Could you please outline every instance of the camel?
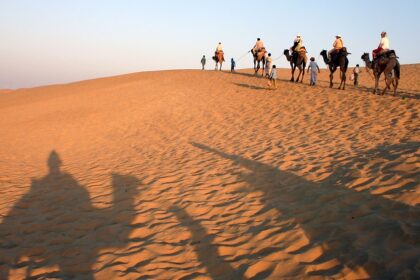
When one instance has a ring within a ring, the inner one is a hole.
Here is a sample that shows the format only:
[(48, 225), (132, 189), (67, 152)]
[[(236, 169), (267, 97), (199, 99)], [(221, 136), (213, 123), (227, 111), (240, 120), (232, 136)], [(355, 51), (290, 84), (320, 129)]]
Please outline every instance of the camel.
[(93, 206), (87, 189), (78, 183), (73, 176), (60, 170), (61, 160), (57, 152), (52, 151), (48, 159), (49, 173), (41, 179), (33, 179), (29, 191), (19, 200), (5, 217), (0, 225), (0, 279), (9, 279), (10, 269), (18, 267), (26, 267), (25, 279), (33, 279), (33, 270), (41, 266), (54, 266), (58, 268), (53, 271), (38, 275), (37, 278), (50, 278), (71, 279), (75, 278), (94, 279), (92, 267), (96, 262), (99, 251), (108, 248), (124, 248), (127, 244), (131, 230), (130, 226), (135, 217), (134, 202), (140, 182), (136, 177), (112, 173), (113, 205), (103, 208)]
[(256, 54), (252, 48), (251, 53), (253, 54), (254, 62), (254, 67), (255, 75), (257, 75), (260, 68), (260, 63), (262, 63), (262, 76), (264, 75), (264, 71), (266, 62), (266, 58), (265, 56), (267, 52), (265, 48), (260, 49)]
[(304, 76), (307, 60), (306, 51), (305, 47), (302, 47), (298, 53), (298, 55), (292, 56), (294, 55), (291, 56), (288, 49), (285, 49), (283, 53), (288, 61), (290, 62), (292, 76), (290, 81), (292, 82), (296, 81), (294, 79), (294, 74), (297, 66), (298, 70), (299, 68), (299, 73), (296, 82), (299, 82), (300, 75), (302, 74), (302, 76), (300, 81), (302, 84)]
[(215, 70), (217, 70), (218, 66), (219, 63), (220, 65), (219, 71), (220, 70), (221, 72), (223, 62), (225, 61), (224, 56), (224, 52), (222, 51), (220, 51), (215, 53), (215, 56), (213, 56), (213, 60), (216, 62), (215, 66)]
[(347, 57), (348, 53), (346, 48), (345, 47), (337, 54), (332, 56), (331, 60), (328, 59), (326, 50), (322, 50), (320, 54), (323, 58), (326, 65), (328, 65), (330, 72), (330, 88), (334, 87), (333, 86), (333, 75), (339, 66), (340, 67), (341, 79), (340, 85), (338, 89), (340, 89), (345, 90), (346, 78), (346, 73), (348, 66), (349, 61)]
[(400, 77), (400, 65), (398, 61), (396, 56), (395, 51), (391, 51), (377, 58), (376, 63), (370, 61), (369, 53), (364, 53), (361, 58), (365, 63), (366, 67), (372, 69), (374, 74), (375, 80), (375, 86), (373, 92), (375, 95), (377, 92), (380, 75), (384, 72), (386, 85), (381, 94), (384, 95), (390, 87), (391, 83), (392, 83), (394, 90), (393, 94), (395, 97)]

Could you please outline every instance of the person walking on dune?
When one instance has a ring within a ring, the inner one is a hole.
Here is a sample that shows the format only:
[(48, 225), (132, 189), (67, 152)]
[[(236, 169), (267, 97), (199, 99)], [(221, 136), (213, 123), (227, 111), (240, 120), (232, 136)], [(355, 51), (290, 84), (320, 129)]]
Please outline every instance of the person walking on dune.
[(205, 70), (206, 58), (204, 54), (201, 60), (202, 68), (202, 70)]
[(276, 65), (273, 65), (271, 71), (270, 75), (268, 77), (268, 83), (269, 89), (277, 89), (276, 81), (277, 77), (277, 72)]
[(266, 66), (265, 73), (266, 71), (265, 75), (268, 77), (271, 73), (273, 63), (273, 59), (271, 53), (268, 53), (267, 57), (266, 58)]
[(359, 75), (361, 72), (360, 67), (359, 69), (359, 64), (357, 64), (355, 68), (353, 70), (353, 74), (354, 86), (358, 86)]
[(321, 72), (320, 71), (318, 64), (315, 62), (315, 58), (313, 57), (311, 57), (307, 72), (311, 71), (310, 78), (310, 84), (311, 86), (315, 86), (317, 81), (317, 74)]
[(236, 63), (234, 59), (232, 57), (231, 59), (231, 73), (235, 72)]

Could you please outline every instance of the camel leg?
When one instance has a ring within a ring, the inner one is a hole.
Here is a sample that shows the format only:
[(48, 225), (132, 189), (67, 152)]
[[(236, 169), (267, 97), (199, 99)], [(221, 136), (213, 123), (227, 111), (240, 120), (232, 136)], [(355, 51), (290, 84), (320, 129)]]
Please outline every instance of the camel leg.
[(291, 73), (292, 76), (290, 81), (293, 82), (294, 82), (294, 74), (296, 66), (295, 68), (295, 66), (291, 64), (291, 68), (292, 66), (291, 70), (292, 68)]
[(220, 66), (219, 71), (221, 71), (222, 67), (222, 63), (220, 63)]
[(333, 81), (332, 83), (333, 79), (333, 73), (330, 73), (330, 77), (329, 75), (330, 79), (330, 88), (334, 87), (333, 86)]
[(298, 83), (300, 78), (301, 74), (302, 71), (300, 67), (298, 67), (299, 72), (297, 78), (295, 82)]
[(262, 77), (264, 77), (265, 67), (265, 61), (262, 61)]
[(396, 96), (397, 89), (399, 81), (398, 82), (398, 78), (394, 78), (392, 84), (393, 84), (394, 92), (394, 96)]
[(342, 82), (341, 80), (342, 86), (343, 84), (342, 90), (345, 90), (346, 78), (346, 74), (343, 70), (342, 72)]
[(302, 74), (301, 83), (303, 83), (305, 72), (305, 66), (303, 66)]
[(388, 90), (389, 88), (390, 90), (390, 86), (392, 81), (392, 77), (388, 77), (391, 75), (389, 74), (388, 74), (384, 77), (386, 77), (385, 80), (386, 85), (385, 86), (384, 90), (382, 91), (382, 95), (386, 94)]
[(373, 92), (373, 94), (376, 94), (377, 92), (379, 82), (379, 78), (381, 77), (378, 76), (376, 77), (375, 78), (375, 86)]

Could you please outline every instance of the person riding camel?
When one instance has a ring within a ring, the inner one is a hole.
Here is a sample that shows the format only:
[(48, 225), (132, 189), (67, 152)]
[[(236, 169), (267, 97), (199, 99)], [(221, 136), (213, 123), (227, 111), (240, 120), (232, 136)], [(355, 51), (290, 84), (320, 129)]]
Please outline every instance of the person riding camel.
[(384, 30), (381, 34), (381, 39), (379, 44), (377, 48), (372, 51), (373, 60), (374, 60), (380, 55), (389, 51), (389, 40), (386, 32)]
[(219, 52), (223, 52), (223, 47), (220, 41), (216, 47), (215, 54), (216, 56)]
[(337, 54), (344, 48), (344, 44), (342, 39), (341, 36), (342, 35), (336, 35), (336, 38), (333, 44), (333, 49), (331, 49), (328, 53), (328, 58), (330, 62), (333, 56), (333, 55)]
[(261, 50), (265, 48), (264, 45), (263, 41), (259, 38), (257, 38), (257, 40), (254, 46), (251, 51), (252, 51), (253, 55), (256, 56)]
[(294, 40), (293, 46), (290, 49), (293, 58), (296, 59), (300, 50), (303, 46), (303, 42), (302, 38), (300, 34), (298, 34)]

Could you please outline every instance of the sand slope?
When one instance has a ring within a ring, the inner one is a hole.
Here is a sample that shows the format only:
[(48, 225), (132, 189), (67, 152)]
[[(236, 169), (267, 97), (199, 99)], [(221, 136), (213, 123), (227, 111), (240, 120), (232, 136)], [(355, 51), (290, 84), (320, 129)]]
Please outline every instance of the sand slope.
[(323, 70), (317, 88), (302, 84), (289, 84), (289, 70), (281, 70), (278, 91), (266, 90), (266, 79), (256, 78), (247, 71), (236, 74), (211, 71), (172, 71), (139, 73), (69, 84), (0, 92), (0, 279), (45, 278), (84, 279), (324, 279), (384, 279), (402, 277), (409, 280), (420, 277), (419, 145), (420, 65), (402, 66), (402, 77), (398, 97), (373, 95), (369, 93), (374, 82), (362, 72), (360, 88), (349, 85), (345, 92), (327, 88), (327, 73)]

